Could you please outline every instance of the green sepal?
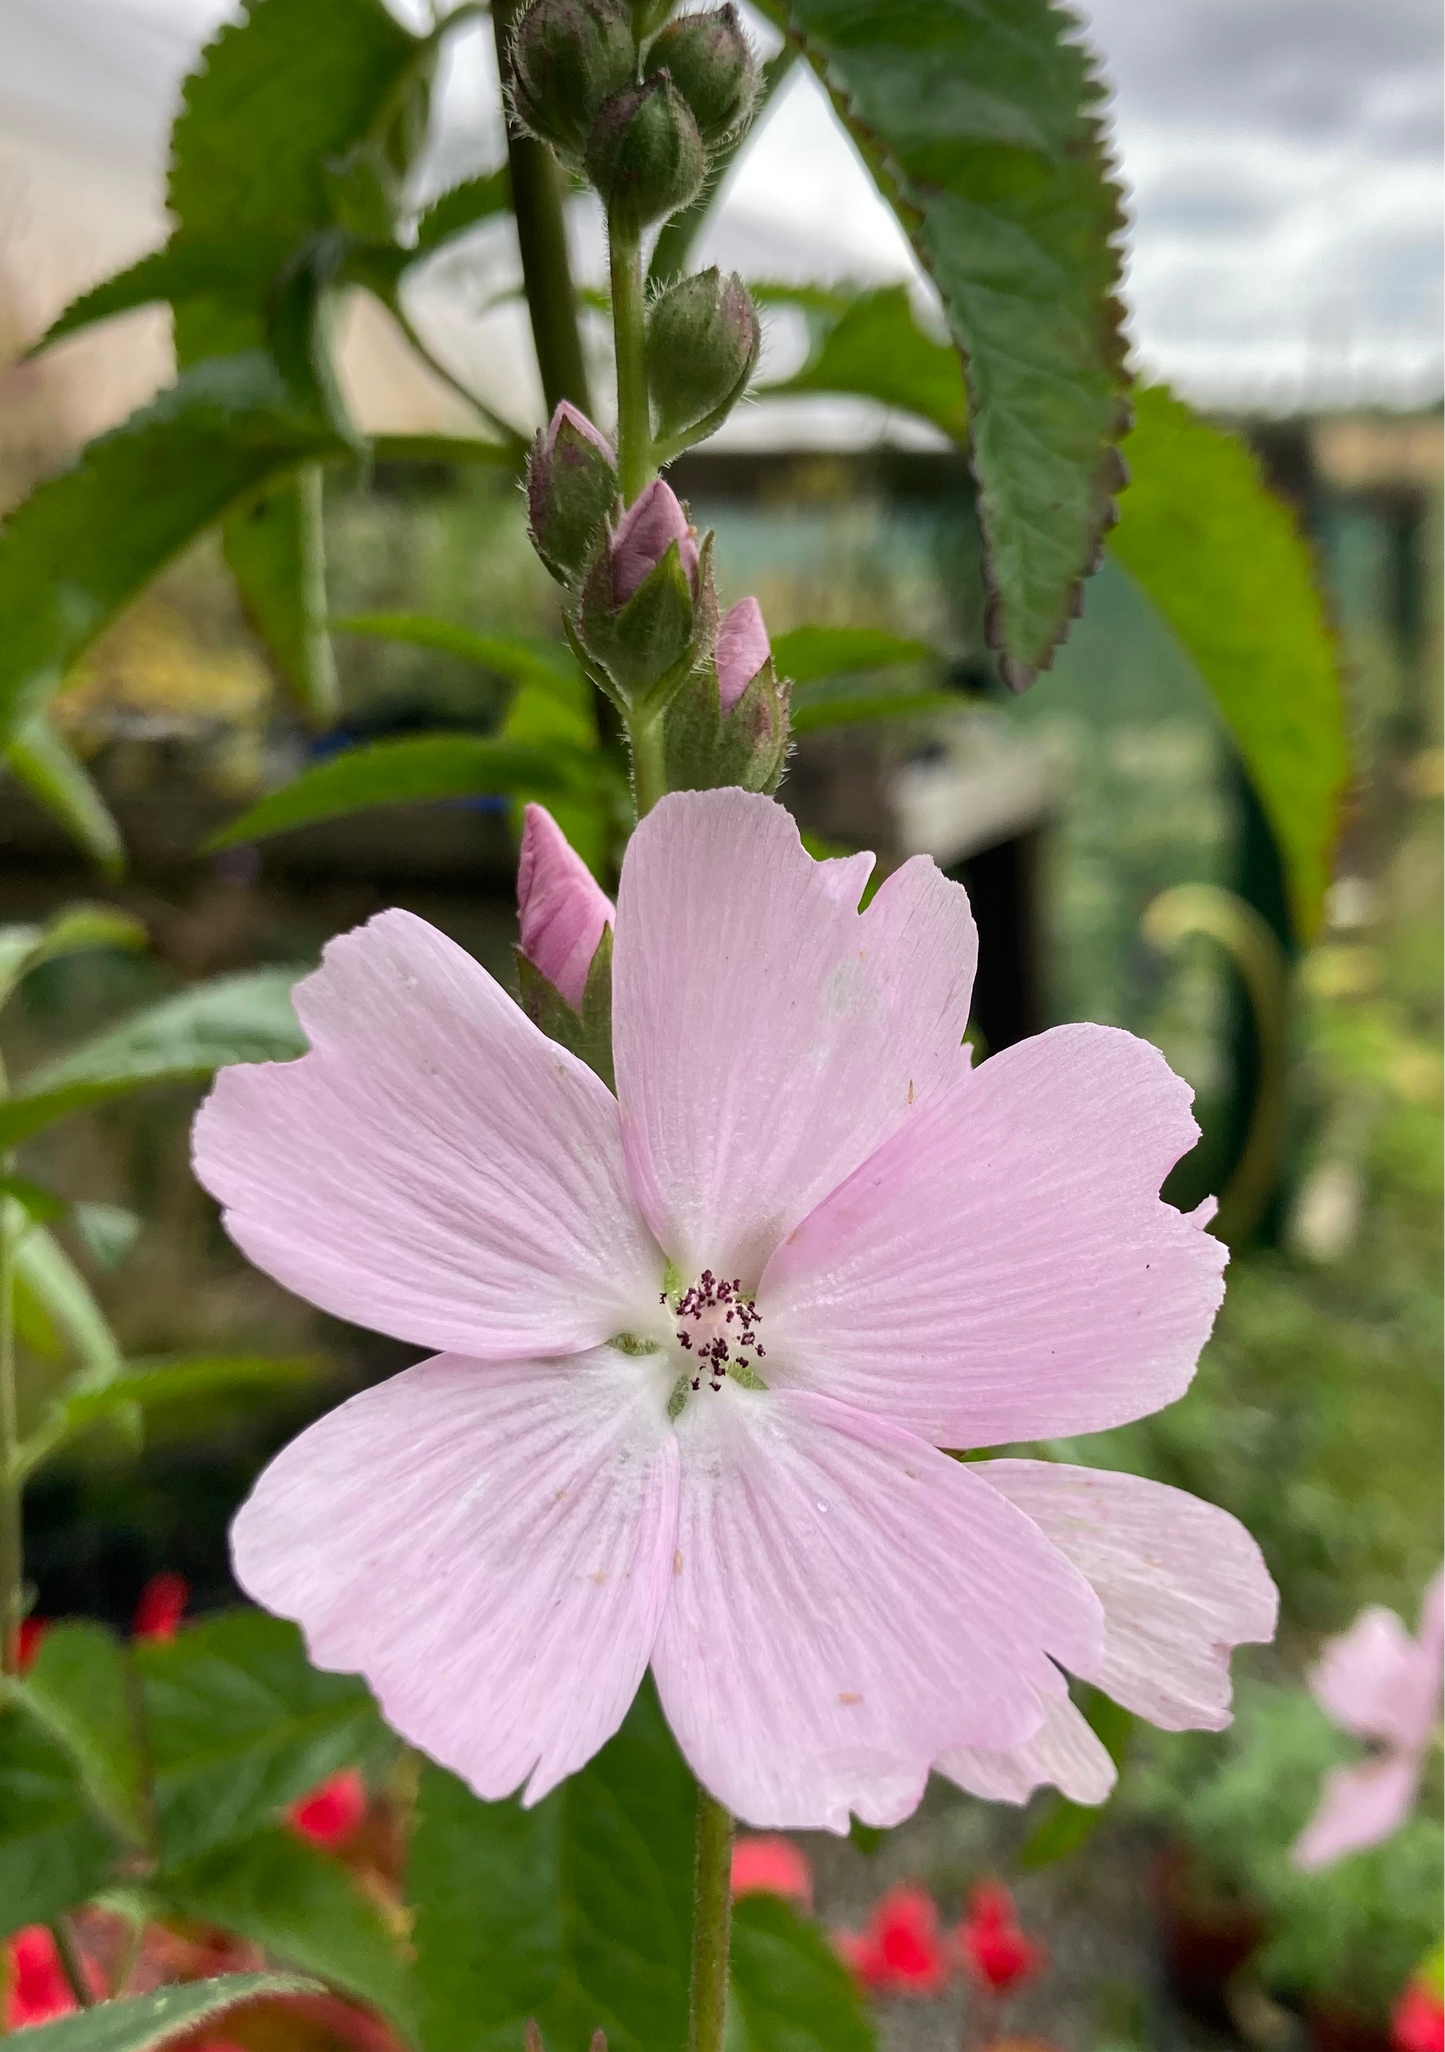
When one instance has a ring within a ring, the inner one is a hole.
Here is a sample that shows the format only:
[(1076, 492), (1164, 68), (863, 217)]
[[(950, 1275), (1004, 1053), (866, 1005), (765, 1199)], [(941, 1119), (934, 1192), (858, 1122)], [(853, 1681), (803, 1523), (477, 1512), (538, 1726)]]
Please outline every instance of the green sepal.
[[(712, 641), (706, 630), (710, 615), (715, 636), (715, 602), (698, 604), (675, 540), (621, 609), (612, 600), (612, 567), (605, 541), (600, 539), (584, 583), (577, 629), (586, 654), (606, 672), (620, 702), (633, 711), (659, 708), (684, 680), (693, 663), (706, 652), (698, 640)], [(710, 590), (705, 561), (700, 566), (698, 598)]]
[(789, 680), (778, 678), (771, 658), (757, 673), (728, 713), (722, 712), (716, 670), (710, 665), (693, 673), (673, 699), (665, 716), (664, 740), (668, 785), (671, 790), (698, 790), (730, 785), (771, 795), (780, 783), (790, 746)]
[(652, 301), (647, 317), (647, 367), (654, 437), (669, 457), (707, 436), (725, 420), (744, 393), (757, 361), (761, 338), (758, 315), (746, 287), (736, 273), (724, 277), (715, 268), (680, 279)]
[(515, 952), (522, 1007), (539, 1029), (587, 1064), (611, 1090), (614, 1086), (611, 1025), (612, 926), (605, 926), (589, 967), (580, 1012), (572, 1007), (557, 989), (517, 947)]

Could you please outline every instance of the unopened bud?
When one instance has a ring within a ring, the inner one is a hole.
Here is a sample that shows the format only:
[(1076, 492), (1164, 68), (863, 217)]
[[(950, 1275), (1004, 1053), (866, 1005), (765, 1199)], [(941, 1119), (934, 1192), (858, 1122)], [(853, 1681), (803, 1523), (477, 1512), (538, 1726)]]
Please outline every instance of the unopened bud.
[(655, 478), (624, 513), (618, 525), (611, 547), (611, 575), (613, 603), (620, 606), (629, 600), (663, 558), (671, 544), (676, 541), (682, 566), (690, 583), (696, 584), (699, 560), (696, 536), (682, 505), (665, 481)]
[(533, 543), (549, 571), (563, 583), (570, 582), (582, 570), (592, 538), (612, 508), (617, 494), (616, 462), (612, 448), (592, 423), (577, 409), (565, 401), (558, 405), (547, 430), (536, 437), (529, 458), (527, 476), (529, 523)]
[(667, 68), (674, 84), (691, 109), (703, 142), (712, 145), (735, 133), (750, 118), (758, 87), (757, 62), (732, 0), (720, 10), (681, 16), (663, 31), (649, 53), (649, 69)]
[(617, 93), (601, 108), (588, 137), (585, 160), (587, 173), (607, 207), (611, 222), (633, 234), (685, 207), (700, 191), (707, 169), (706, 153), (691, 109), (664, 70), (639, 85)]
[(637, 57), (628, 9), (618, 0), (534, 0), (517, 23), (511, 46), (511, 90), (514, 115), (528, 133), (548, 144), (570, 168), (580, 169), (591, 125), (605, 102), (636, 79)]
[(716, 649), (716, 666), (720, 707), (725, 712), (730, 711), (758, 673), (770, 661), (771, 647), (761, 610), (755, 597), (744, 597), (724, 614), (719, 625)]
[(757, 311), (741, 279), (734, 274), (724, 277), (714, 268), (681, 279), (652, 302), (647, 319), (647, 366), (655, 435), (659, 441), (676, 441), (712, 432), (743, 394), (757, 360), (761, 337)]
[(639, 43), (644, 43), (657, 33), (672, 12), (674, 0), (631, 0), (631, 15), (634, 36)]
[(606, 928), (615, 921), (615, 909), (546, 808), (531, 802), (525, 809), (517, 883), (521, 952), (575, 1010), (580, 1013), (590, 968)]

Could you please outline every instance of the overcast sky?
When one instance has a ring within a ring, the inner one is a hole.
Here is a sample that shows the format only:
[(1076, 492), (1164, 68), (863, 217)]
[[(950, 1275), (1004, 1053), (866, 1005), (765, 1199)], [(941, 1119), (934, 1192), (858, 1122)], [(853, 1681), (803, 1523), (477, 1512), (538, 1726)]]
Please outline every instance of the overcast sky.
[[(1441, 125), (1442, 37), (1439, 0), (1089, 0), (1088, 28), (1112, 87), (1115, 141), (1133, 218), (1128, 285), (1137, 360), (1200, 399), (1276, 405), (1371, 399), (1406, 402), (1438, 396), (1442, 381)], [(726, 197), (710, 254), (746, 269), (848, 277), (904, 275), (908, 252), (810, 80), (798, 76), (759, 134)], [(71, 15), (83, 45), (88, 22), (105, 23), (105, 71), (113, 87), (122, 23), (140, 17), (167, 30), (163, 39), (141, 33), (133, 66), (141, 100), (163, 88), (162, 44), (182, 51), (226, 10), (223, 0), (0, 0), (0, 59), (6, 18)], [(461, 66), (449, 97), (448, 157), (453, 164), (496, 145), (474, 112), (485, 90), (474, 63)], [(156, 119), (136, 114), (132, 145), (159, 155), (163, 140)], [(84, 66), (53, 66), (46, 90), (63, 99)]]

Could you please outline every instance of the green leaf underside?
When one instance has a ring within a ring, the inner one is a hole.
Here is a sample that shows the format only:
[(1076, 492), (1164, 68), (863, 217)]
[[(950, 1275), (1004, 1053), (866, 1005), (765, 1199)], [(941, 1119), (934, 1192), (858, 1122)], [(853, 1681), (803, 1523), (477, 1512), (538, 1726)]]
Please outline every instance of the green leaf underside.
[(208, 1396), (251, 1390), (270, 1391), (306, 1386), (327, 1372), (327, 1361), (320, 1356), (237, 1355), (183, 1357), (152, 1362), (129, 1362), (101, 1388), (75, 1390), (63, 1399), (62, 1410), (68, 1430), (78, 1430), (107, 1416), (120, 1405), (134, 1403), (148, 1409)]
[(804, 626), (779, 635), (773, 642), (772, 652), (777, 672), (801, 686), (828, 678), (887, 668), (913, 666), (936, 661), (935, 651), (923, 641), (872, 628), (841, 628)]
[(337, 453), (335, 438), (296, 410), (272, 361), (258, 350), (198, 364), (118, 428), (88, 445), (74, 467), (43, 483), (0, 529), (0, 615), (8, 624), (0, 649), (0, 741), (7, 740), (38, 712), (75, 661), (124, 605), (196, 535), (268, 481), (286, 475), (306, 460)]
[(103, 1312), (88, 1282), (55, 1236), (42, 1224), (33, 1224), (20, 1239), (14, 1253), (17, 1318), (30, 1321), (24, 1335), (29, 1345), (40, 1342), (38, 1350), (55, 1356), (70, 1348), (95, 1385), (109, 1380), (121, 1367), (120, 1351)]
[(865, 397), (929, 420), (953, 441), (962, 443), (967, 437), (967, 394), (961, 362), (953, 347), (928, 335), (916, 320), (906, 287), (899, 285), (864, 293), (842, 306), (836, 318), (821, 322), (817, 343), (803, 367), (790, 378), (760, 389), (757, 397), (818, 393), (843, 393)]
[(318, 728), (330, 725), (337, 711), (337, 682), (327, 630), (321, 469), (313, 464), (232, 515), (224, 530), (224, 552), (248, 618), (268, 650), (282, 680), (301, 710)]
[(1091, 569), (1121, 475), (1113, 445), (1124, 424), (1122, 312), (1118, 302), (1120, 199), (1109, 177), (1098, 115), (1102, 92), (1071, 16), (1052, 0), (836, 0), (765, 0), (764, 12), (798, 38), (936, 285), (967, 370), (970, 442), (992, 591), (991, 632), (1010, 682), (1027, 684), (1065, 632), (1075, 587)]
[(1296, 928), (1306, 941), (1317, 931), (1349, 763), (1344, 702), (1335, 648), (1314, 578), (1309, 551), (1288, 508), (1265, 489), (1254, 458), (1237, 438), (1203, 422), (1162, 387), (1138, 392), (1136, 425), (1124, 447), (1134, 480), (1124, 494), (1110, 550), (1168, 622), (1206, 684), (1256, 790), (1283, 853)]
[(99, 1816), (133, 1846), (145, 1846), (150, 1834), (147, 1764), (138, 1722), (139, 1692), (125, 1649), (108, 1629), (94, 1622), (66, 1622), (51, 1625), (25, 1678), (11, 1686), (30, 1714), (74, 1759), (82, 1787)]
[(257, 1973), (224, 1976), (211, 1980), (161, 1988), (150, 1994), (105, 2003), (26, 2030), (24, 2042), (28, 2052), (149, 2052), (195, 2032), (199, 2027), (242, 2004), (262, 1998), (291, 1996), (322, 1992), (316, 1983), (291, 1974)]
[(208, 845), (221, 848), (382, 805), (501, 796), (548, 798), (576, 792), (591, 766), (588, 757), (557, 745), (547, 750), (465, 734), (435, 734), (367, 744), (322, 761), (252, 807)]
[(491, 172), (469, 178), (437, 195), (422, 212), (416, 224), (415, 257), (420, 258), (429, 255), (482, 222), (510, 209), (510, 179), (507, 167), (503, 166)]
[(562, 644), (478, 631), (422, 614), (379, 613), (338, 616), (331, 622), (334, 631), (393, 641), (459, 657), (520, 686), (535, 685), (570, 703), (575, 702), (583, 679), (575, 660)]
[(65, 955), (95, 949), (141, 949), (148, 944), (148, 935), (142, 923), (113, 907), (81, 903), (65, 907), (43, 925), (0, 926), (0, 1003), (24, 976), (43, 963)]
[(106, 1882), (121, 1843), (86, 1800), (73, 1757), (63, 1742), (40, 1724), (19, 1702), (0, 1710), (0, 1938), (32, 1923), (44, 1921), (93, 1895)]
[(147, 1008), (81, 1046), (28, 1072), (0, 1107), (0, 1147), (10, 1147), (70, 1112), (147, 1086), (203, 1080), (230, 1062), (284, 1059), (303, 1052), (305, 1043), (290, 1006), (290, 991), (300, 970), (270, 968), (205, 983)]
[(39, 714), (25, 723), (4, 748), (3, 760), (11, 773), (28, 791), (33, 801), (49, 814), (108, 877), (118, 877), (124, 869), (124, 850), (119, 828), (95, 783), (58, 732)]
[(384, 1736), (372, 1700), (360, 1680), (313, 1669), (294, 1626), (258, 1612), (241, 1610), (216, 1615), (184, 1630), (171, 1643), (146, 1643), (135, 1648), (154, 1763), (162, 1866), (166, 1873), (185, 1870), (214, 1850), (252, 1836), (275, 1821), (278, 1811), (308, 1793), (336, 1769), (373, 1757)]
[(877, 2043), (876, 2031), (850, 1975), (821, 1930), (775, 1896), (752, 1893), (735, 1902), (733, 1913), (730, 1998), (725, 2052), (872, 2052)]
[(306, 1842), (286, 1825), (275, 1825), (168, 1875), (161, 1885), (162, 1896), (176, 1912), (211, 1923), (263, 1947), (269, 1955), (304, 1972), (319, 1974), (338, 1990), (372, 2004), (405, 2028), (410, 2020), (410, 1989), (399, 1946), (377, 1903), (363, 1891), (346, 1866)]
[(424, 1766), (408, 1874), (408, 1899), (415, 1907), (420, 2046), (424, 2052), (517, 2052), (528, 2017), (536, 2017), (548, 2047), (583, 2047), (597, 2028), (606, 2031), (609, 2052), (649, 2052), (686, 2042), (695, 1790), (664, 1722), (650, 1683), (646, 1684), (617, 1735), (589, 1765), (529, 1811), (516, 1802), (480, 1804), (455, 1778), (430, 1765)]

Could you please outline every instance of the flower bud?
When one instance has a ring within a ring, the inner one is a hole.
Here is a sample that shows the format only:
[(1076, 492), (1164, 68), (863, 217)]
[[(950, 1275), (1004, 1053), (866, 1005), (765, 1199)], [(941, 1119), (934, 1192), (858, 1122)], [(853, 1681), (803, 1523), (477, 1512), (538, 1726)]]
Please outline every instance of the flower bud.
[(647, 318), (647, 365), (654, 431), (659, 441), (675, 443), (683, 438), (698, 439), (720, 424), (742, 394), (758, 358), (760, 331), (755, 305), (738, 275), (723, 276), (714, 268), (679, 280), (652, 302)]
[(585, 169), (607, 207), (611, 222), (633, 235), (687, 205), (700, 191), (706, 172), (706, 155), (693, 113), (664, 70), (639, 85), (616, 93), (600, 110), (587, 139)]
[(606, 928), (614, 922), (615, 910), (548, 811), (533, 802), (525, 807), (517, 886), (521, 952), (577, 1013), (581, 1011), (589, 971)]
[(573, 169), (581, 168), (587, 137), (602, 104), (636, 80), (637, 56), (628, 10), (620, 0), (534, 0), (516, 23), (510, 55), (512, 109), (520, 125), (549, 146)]
[(565, 584), (575, 578), (584, 564), (592, 538), (610, 512), (617, 494), (616, 464), (612, 448), (591, 422), (567, 401), (559, 404), (546, 431), (535, 438), (528, 460), (527, 489), (530, 534), (538, 553), (553, 576)]
[(672, 12), (674, 0), (631, 0), (631, 14), (634, 37), (639, 44), (644, 43), (657, 33)]
[(685, 15), (672, 22), (658, 38), (648, 56), (649, 69), (667, 68), (674, 84), (691, 109), (704, 144), (717, 144), (743, 126), (751, 115), (758, 84), (757, 62), (732, 0), (718, 11)]
[(715, 657), (720, 707), (726, 713), (732, 709), (757, 674), (771, 659), (771, 646), (757, 598), (745, 597), (728, 610), (719, 624)]
[(676, 541), (682, 566), (690, 583), (696, 584), (699, 559), (695, 533), (679, 500), (661, 478), (654, 479), (623, 514), (610, 547), (613, 604), (624, 606), (662, 559), (671, 543)]

